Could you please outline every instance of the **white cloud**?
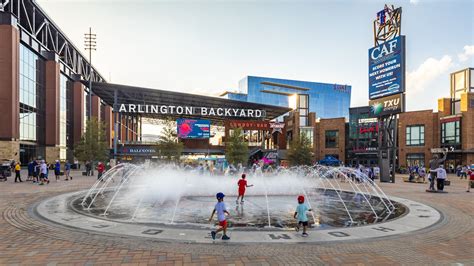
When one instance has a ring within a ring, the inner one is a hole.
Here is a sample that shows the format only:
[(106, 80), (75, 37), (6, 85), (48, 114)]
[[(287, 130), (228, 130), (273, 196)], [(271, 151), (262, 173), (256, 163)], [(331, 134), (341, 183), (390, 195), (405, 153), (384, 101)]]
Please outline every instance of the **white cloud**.
[(417, 5), (419, 2), (419, 0), (410, 0), (410, 2), (409, 0), (410, 4), (412, 4)]
[(407, 92), (413, 92), (421, 91), (434, 80), (441, 75), (445, 74), (453, 64), (452, 57), (448, 55), (444, 55), (441, 59), (429, 58), (424, 61), (416, 70), (407, 73)]
[(464, 52), (459, 54), (458, 53), (458, 57), (459, 61), (463, 62), (468, 60), (470, 57), (474, 55), (474, 45), (468, 45), (464, 46)]

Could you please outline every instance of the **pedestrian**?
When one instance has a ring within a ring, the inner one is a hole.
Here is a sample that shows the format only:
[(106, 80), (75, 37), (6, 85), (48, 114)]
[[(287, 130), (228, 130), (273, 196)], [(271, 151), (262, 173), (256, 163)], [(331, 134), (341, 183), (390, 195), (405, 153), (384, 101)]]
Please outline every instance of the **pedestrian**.
[(443, 166), (444, 165), (440, 165), (437, 172), (437, 189), (442, 192), (444, 188), (445, 181), (447, 177), (447, 175), (446, 171)]
[(465, 192), (470, 192), (470, 189), (473, 185), (474, 187), (474, 165), (473, 163), (467, 173), (469, 177), (467, 191)]
[(424, 184), (425, 181), (426, 171), (424, 167), (420, 167), (418, 171), (418, 174), (420, 178), (422, 178)]
[(469, 170), (468, 166), (466, 165), (464, 165), (461, 169), (460, 175), (460, 179), (464, 179), (463, 178), (467, 179), (467, 173)]
[(244, 172), (241, 176), (241, 178), (238, 182), (238, 196), (236, 200), (236, 204), (240, 203), (239, 202), (239, 197), (241, 200), (242, 205), (244, 202), (244, 196), (246, 188), (247, 187), (251, 187), (254, 185), (247, 185), (246, 175)]
[(38, 160), (34, 160), (33, 163), (33, 183), (38, 183), (39, 181), (40, 169), (40, 165)]
[(305, 199), (303, 195), (299, 195), (297, 199), (298, 201), (298, 205), (294, 214), (294, 218), (297, 219), (297, 224), (295, 228), (295, 229), (298, 233), (300, 226), (303, 226), (303, 231), (302, 235), (303, 237), (307, 237), (308, 236), (307, 232), (308, 222), (307, 212), (313, 210), (308, 208), (308, 207), (305, 203)]
[(16, 183), (18, 179), (20, 183), (21, 182), (22, 182), (20, 175), (21, 168), (20, 163), (21, 162), (17, 162), (14, 169), (15, 169), (15, 181)]
[(446, 160), (447, 154), (447, 150), (444, 150), (443, 153), (443, 158), (439, 158), (438, 154), (434, 154), (433, 158), (430, 162), (430, 178), (431, 176), (430, 182), (429, 191), (435, 191), (435, 180), (437, 179), (437, 175), (439, 166), (440, 165)]
[(45, 182), (48, 182), (49, 184), (49, 181), (47, 177), (48, 168), (46, 163), (45, 160), (42, 160), (40, 166), (40, 181), (39, 185), (44, 185)]
[(219, 222), (219, 228), (215, 231), (211, 231), (211, 235), (212, 239), (215, 239), (218, 232), (223, 231), (222, 241), (223, 240), (231, 240), (229, 239), (231, 238), (226, 235), (227, 228), (227, 224), (226, 215), (230, 215), (224, 202), (224, 199), (225, 195), (221, 192), (220, 192), (216, 194), (217, 202), (209, 220), (210, 221), (212, 221), (212, 219), (215, 213), (217, 213), (217, 217)]
[(72, 176), (70, 176), (71, 165), (67, 159), (64, 166), (65, 174), (66, 178), (65, 179), (67, 182), (70, 178), (72, 181)]
[(60, 180), (60, 170), (61, 166), (59, 160), (56, 160), (54, 167), (54, 170), (56, 181)]
[(103, 163), (101, 162), (99, 162), (97, 168), (98, 174), (98, 178), (96, 179), (100, 180), (102, 176), (104, 171), (105, 171), (105, 167)]
[(34, 165), (34, 160), (30, 160), (30, 162), (28, 164), (28, 176), (26, 181), (33, 181)]

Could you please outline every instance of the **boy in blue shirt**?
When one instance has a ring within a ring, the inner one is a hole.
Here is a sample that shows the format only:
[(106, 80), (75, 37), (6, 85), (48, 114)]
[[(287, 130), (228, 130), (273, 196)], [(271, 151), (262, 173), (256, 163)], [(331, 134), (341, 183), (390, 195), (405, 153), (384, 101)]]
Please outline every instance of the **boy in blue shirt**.
[(297, 224), (295, 230), (298, 232), (301, 225), (303, 226), (303, 231), (302, 235), (303, 237), (307, 237), (309, 235), (305, 232), (307, 231), (308, 223), (308, 218), (306, 212), (308, 211), (312, 211), (312, 210), (311, 208), (310, 210), (304, 202), (305, 199), (303, 195), (299, 195), (297, 199), (298, 199), (298, 205), (294, 214), (294, 218), (297, 219)]
[(226, 235), (227, 223), (225, 214), (229, 215), (229, 213), (225, 204), (223, 201), (225, 195), (221, 192), (217, 193), (216, 197), (218, 201), (213, 211), (209, 220), (210, 221), (211, 221), (215, 213), (217, 213), (219, 224), (220, 227), (215, 231), (211, 231), (211, 235), (214, 240), (215, 238), (217, 233), (221, 231), (223, 231), (222, 241), (223, 240), (231, 240), (229, 239), (231, 238)]

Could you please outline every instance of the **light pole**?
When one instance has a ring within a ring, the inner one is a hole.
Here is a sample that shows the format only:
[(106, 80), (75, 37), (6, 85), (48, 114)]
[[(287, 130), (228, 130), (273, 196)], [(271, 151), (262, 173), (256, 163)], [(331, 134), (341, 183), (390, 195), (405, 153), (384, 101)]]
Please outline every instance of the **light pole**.
[(86, 52), (88, 49), (89, 53), (89, 107), (88, 105), (89, 113), (89, 121), (92, 116), (92, 62), (91, 58), (92, 54), (92, 50), (96, 51), (96, 34), (92, 34), (91, 26), (89, 29), (89, 33), (84, 34), (85, 40), (85, 48)]

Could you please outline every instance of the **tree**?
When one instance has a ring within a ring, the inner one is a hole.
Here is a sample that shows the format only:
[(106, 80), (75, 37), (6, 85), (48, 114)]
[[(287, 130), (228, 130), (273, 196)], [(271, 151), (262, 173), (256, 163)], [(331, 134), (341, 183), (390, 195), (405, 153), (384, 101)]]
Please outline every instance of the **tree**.
[(248, 160), (249, 155), (248, 152), (248, 144), (244, 140), (242, 130), (241, 128), (238, 128), (233, 130), (233, 131), (228, 138), (226, 142), (226, 158), (228, 162), (235, 165), (236, 164), (241, 163), (245, 165)]
[(164, 127), (158, 141), (158, 145), (160, 150), (160, 154), (168, 160), (179, 160), (183, 149), (183, 143), (179, 142), (177, 136), (176, 128), (172, 120), (168, 120), (163, 123)]
[(289, 158), (290, 164), (295, 166), (298, 165), (310, 165), (312, 161), (311, 142), (307, 135), (305, 134), (300, 134), (300, 138), (295, 138), (294, 140), (290, 142), (290, 148), (288, 152), (288, 156)]
[(78, 160), (83, 162), (90, 161), (106, 161), (109, 157), (109, 148), (108, 144), (106, 140), (106, 132), (105, 130), (106, 126), (104, 122), (99, 122), (96, 117), (93, 117), (86, 122), (86, 131), (82, 136), (80, 141), (76, 143), (74, 151), (74, 155)]

